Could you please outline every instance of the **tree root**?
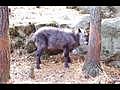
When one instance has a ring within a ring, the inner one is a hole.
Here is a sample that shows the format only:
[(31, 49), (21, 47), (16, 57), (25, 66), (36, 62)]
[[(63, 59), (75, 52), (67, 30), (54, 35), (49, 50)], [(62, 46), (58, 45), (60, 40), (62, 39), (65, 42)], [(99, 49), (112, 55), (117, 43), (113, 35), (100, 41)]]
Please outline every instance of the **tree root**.
[(99, 75), (101, 71), (102, 73), (103, 71), (99, 63), (98, 63), (94, 60), (90, 60), (92, 61), (87, 61), (85, 62), (83, 67), (82, 70), (85, 75), (85, 78), (89, 78), (90, 76), (95, 77)]

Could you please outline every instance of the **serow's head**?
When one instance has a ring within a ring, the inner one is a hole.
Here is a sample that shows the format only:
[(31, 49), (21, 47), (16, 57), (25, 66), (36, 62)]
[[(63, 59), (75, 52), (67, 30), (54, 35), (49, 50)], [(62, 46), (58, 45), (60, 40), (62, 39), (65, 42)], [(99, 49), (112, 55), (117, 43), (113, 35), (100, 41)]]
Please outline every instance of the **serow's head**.
[(82, 45), (87, 45), (88, 43), (87, 38), (88, 34), (85, 29), (78, 28), (79, 38), (79, 44)]

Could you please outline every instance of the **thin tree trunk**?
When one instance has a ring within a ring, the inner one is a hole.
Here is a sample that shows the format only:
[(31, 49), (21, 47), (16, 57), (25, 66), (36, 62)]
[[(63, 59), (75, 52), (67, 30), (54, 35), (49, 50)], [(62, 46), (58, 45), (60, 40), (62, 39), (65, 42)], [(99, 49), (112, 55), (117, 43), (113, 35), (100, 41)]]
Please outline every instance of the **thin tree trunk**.
[(100, 60), (101, 44), (101, 12), (100, 7), (96, 6), (91, 6), (90, 11), (90, 32), (89, 36), (90, 34), (89, 38), (88, 51), (87, 57), (84, 64), (83, 69), (82, 69), (86, 75), (86, 76), (90, 76), (89, 75), (93, 77), (94, 77), (96, 76), (100, 74), (98, 73), (102, 70), (100, 64)]
[(10, 68), (10, 55), (9, 40), (8, 33), (9, 23), (8, 10), (8, 6), (0, 6), (0, 83), (6, 83), (10, 78), (10, 72), (9, 74)]

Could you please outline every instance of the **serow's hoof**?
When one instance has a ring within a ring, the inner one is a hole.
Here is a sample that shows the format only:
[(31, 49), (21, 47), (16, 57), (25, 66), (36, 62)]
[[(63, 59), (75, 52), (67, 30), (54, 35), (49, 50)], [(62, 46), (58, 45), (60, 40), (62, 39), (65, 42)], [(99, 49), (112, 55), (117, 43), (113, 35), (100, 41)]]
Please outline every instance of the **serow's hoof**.
[(72, 63), (71, 58), (70, 60), (70, 56), (68, 59), (68, 63)]
[(36, 68), (39, 69), (40, 69), (40, 66), (37, 65)]
[(65, 68), (69, 68), (69, 65), (67, 64), (64, 65)]
[(72, 63), (71, 60), (68, 60), (68, 63)]

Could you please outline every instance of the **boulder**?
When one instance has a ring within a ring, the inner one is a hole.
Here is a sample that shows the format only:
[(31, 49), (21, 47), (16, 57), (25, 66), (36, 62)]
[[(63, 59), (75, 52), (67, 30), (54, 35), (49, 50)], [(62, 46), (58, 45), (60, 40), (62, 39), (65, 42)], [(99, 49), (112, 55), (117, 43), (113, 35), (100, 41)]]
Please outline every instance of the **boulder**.
[(101, 32), (102, 38), (102, 50), (103, 54), (107, 54), (110, 55), (114, 53), (116, 53), (120, 51), (120, 17), (116, 17), (118, 18), (106, 19), (105, 18), (102, 22)]
[(101, 34), (101, 38), (102, 36), (101, 41), (102, 39), (101, 48), (101, 59), (102, 59), (108, 64), (109, 64), (114, 67), (119, 67), (120, 58), (118, 58), (120, 55), (120, 17), (115, 17), (117, 18), (105, 19), (102, 21)]
[(86, 30), (90, 28), (90, 14), (83, 14), (85, 15), (80, 15), (80, 18), (79, 16), (78, 21), (74, 22), (71, 26), (71, 27), (82, 28)]

